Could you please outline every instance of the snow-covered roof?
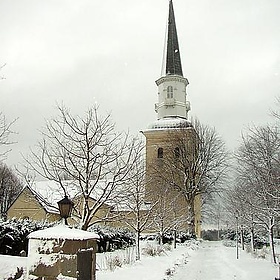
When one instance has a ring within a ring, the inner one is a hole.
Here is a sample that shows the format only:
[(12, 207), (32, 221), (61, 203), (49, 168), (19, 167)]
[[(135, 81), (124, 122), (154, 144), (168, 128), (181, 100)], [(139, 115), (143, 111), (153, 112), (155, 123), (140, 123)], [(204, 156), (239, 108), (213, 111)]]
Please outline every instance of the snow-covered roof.
[[(36, 181), (29, 185), (29, 187), (35, 196), (39, 201), (48, 213), (59, 213), (57, 202), (64, 198), (65, 195), (63, 190), (59, 184), (57, 182), (49, 180), (45, 180), (43, 181)], [(72, 184), (71, 181), (64, 181), (63, 184), (66, 188), (67, 190), (67, 194), (71, 199), (75, 197), (77, 194), (77, 187)]]
[[(36, 181), (28, 186), (31, 191), (41, 204), (47, 212), (51, 213), (55, 213), (59, 214), (57, 202), (64, 198), (65, 195), (63, 189), (58, 182), (49, 180), (45, 180), (43, 181)], [(62, 184), (66, 191), (67, 195), (71, 200), (77, 197), (81, 194), (81, 190), (78, 186), (78, 182), (70, 180), (66, 180), (62, 182)], [(110, 194), (110, 199), (106, 199), (105, 203), (109, 206), (114, 206), (117, 204), (120, 206), (123, 194), (124, 194), (124, 187), (119, 186)], [(91, 196), (92, 199), (97, 199), (103, 195), (104, 195), (104, 191), (110, 193), (111, 189), (105, 186), (109, 183), (105, 180), (100, 180), (93, 190)]]
[(28, 187), (34, 196), (48, 213), (52, 213), (59, 214), (59, 211), (57, 203), (60, 200), (64, 197), (64, 193), (61, 193), (62, 189), (58, 188), (52, 181), (42, 181), (40, 182), (35, 182), (28, 186)]
[(171, 118), (166, 118), (160, 119), (150, 124), (146, 130), (145, 131), (153, 130), (157, 130), (172, 129), (185, 128), (192, 127), (192, 126), (191, 122), (186, 119), (174, 117), (169, 117)]
[(48, 239), (78, 240), (99, 239), (99, 235), (95, 233), (81, 230), (77, 229), (70, 228), (65, 225), (61, 224), (56, 226), (42, 230), (35, 231), (29, 234), (28, 237), (30, 239), (45, 239), (50, 240)]
[[(59, 214), (59, 210), (57, 202), (64, 198), (64, 194), (63, 190), (56, 181), (45, 180), (43, 181), (37, 181), (33, 182), (26, 187), (31, 191), (34, 196), (47, 212), (50, 213)], [(76, 190), (75, 192), (73, 186), (69, 185), (68, 187), (67, 185), (67, 193), (72, 199), (77, 192)]]
[[(106, 186), (109, 181), (103, 180), (99, 180), (97, 184), (95, 185), (91, 195), (91, 199), (97, 200), (101, 197), (106, 193), (110, 192), (110, 198), (107, 197), (100, 200), (106, 205), (112, 208), (113, 211), (130, 211), (135, 208), (135, 202), (131, 193), (130, 187), (125, 184), (116, 186), (113, 190)], [(59, 214), (59, 210), (57, 202), (64, 198), (65, 195), (63, 189), (58, 182), (49, 180), (45, 180), (43, 181), (35, 181), (31, 183), (28, 187), (34, 196), (48, 213), (52, 213)], [(81, 194), (81, 190), (79, 186), (77, 181), (67, 180), (61, 182), (65, 188), (67, 196), (72, 200), (80, 196)], [(149, 209), (150, 205), (144, 203), (144, 198), (142, 198), (143, 204), (140, 209), (144, 211)]]

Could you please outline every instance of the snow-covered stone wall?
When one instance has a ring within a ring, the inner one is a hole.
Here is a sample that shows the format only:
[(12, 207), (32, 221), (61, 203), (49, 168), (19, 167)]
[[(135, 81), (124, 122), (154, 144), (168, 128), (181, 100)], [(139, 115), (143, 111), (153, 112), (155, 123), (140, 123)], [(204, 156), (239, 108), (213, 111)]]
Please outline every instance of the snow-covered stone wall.
[(49, 279), (58, 279), (61, 275), (75, 278), (76, 280), (78, 274), (84, 272), (79, 272), (78, 265), (78, 253), (84, 251), (91, 251), (91, 256), (89, 265), (92, 272), (92, 276), (89, 280), (95, 279), (95, 267), (96, 259), (95, 257), (97, 245), (96, 241), (99, 236), (95, 234), (75, 229), (71, 229), (63, 225), (31, 233), (29, 236), (28, 263), (28, 279), (41, 278), (48, 280)]

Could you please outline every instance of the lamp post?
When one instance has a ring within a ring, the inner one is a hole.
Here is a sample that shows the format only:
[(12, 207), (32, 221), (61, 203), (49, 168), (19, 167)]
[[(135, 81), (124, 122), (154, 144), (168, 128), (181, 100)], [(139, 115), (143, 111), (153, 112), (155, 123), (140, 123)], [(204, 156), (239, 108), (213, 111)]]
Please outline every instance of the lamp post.
[(64, 218), (65, 220), (65, 225), (68, 225), (67, 218), (71, 216), (72, 209), (74, 205), (74, 204), (65, 194), (65, 197), (61, 200), (58, 203), (60, 214), (61, 218)]
[(238, 243), (238, 211), (236, 211), (236, 217), (235, 215), (236, 221), (236, 258), (239, 259)]

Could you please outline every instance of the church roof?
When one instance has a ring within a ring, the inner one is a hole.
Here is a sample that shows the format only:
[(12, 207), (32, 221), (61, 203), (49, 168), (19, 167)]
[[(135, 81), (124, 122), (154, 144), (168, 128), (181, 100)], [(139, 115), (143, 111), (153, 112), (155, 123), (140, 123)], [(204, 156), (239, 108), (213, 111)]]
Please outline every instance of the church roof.
[(166, 75), (178, 75), (183, 76), (183, 74), (180, 55), (178, 39), (176, 27), (175, 18), (172, 0), (170, 0), (169, 3), (169, 7), (168, 28), (168, 34), (166, 45), (167, 43), (166, 50)]
[(192, 126), (191, 122), (186, 119), (182, 118), (174, 117), (168, 117), (170, 118), (166, 118), (160, 119), (156, 121), (149, 125), (147, 129), (144, 131), (157, 130), (173, 129), (188, 128), (192, 128)]
[[(32, 182), (29, 186), (26, 186), (41, 205), (45, 210), (46, 212), (51, 213), (59, 214), (59, 211), (57, 203), (59, 201), (65, 196), (64, 192), (59, 183), (51, 180), (44, 180), (42, 181), (36, 181)], [(107, 187), (107, 180), (99, 180), (97, 185), (94, 187), (90, 197), (95, 200), (103, 201), (103, 204), (109, 207), (116, 207), (120, 210), (124, 211), (129, 209), (129, 204), (131, 209), (133, 202), (128, 200), (130, 200), (129, 196), (126, 192), (126, 185), (120, 185), (113, 191)], [(67, 192), (68, 197), (73, 200), (81, 195), (81, 191), (79, 186), (78, 181), (66, 180), (61, 182), (65, 188)], [(105, 195), (105, 199), (101, 197), (111, 191), (110, 199)]]

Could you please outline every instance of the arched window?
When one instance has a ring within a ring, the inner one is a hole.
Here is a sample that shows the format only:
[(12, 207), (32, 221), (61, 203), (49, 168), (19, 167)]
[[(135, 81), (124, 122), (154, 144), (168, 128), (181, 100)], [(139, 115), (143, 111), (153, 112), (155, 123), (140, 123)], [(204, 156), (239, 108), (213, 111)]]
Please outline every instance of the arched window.
[(172, 86), (168, 86), (167, 89), (167, 98), (173, 98), (173, 87)]
[(176, 147), (174, 150), (174, 154), (175, 158), (179, 158), (180, 156), (180, 151), (179, 147)]
[(158, 158), (163, 158), (163, 148), (158, 148)]

